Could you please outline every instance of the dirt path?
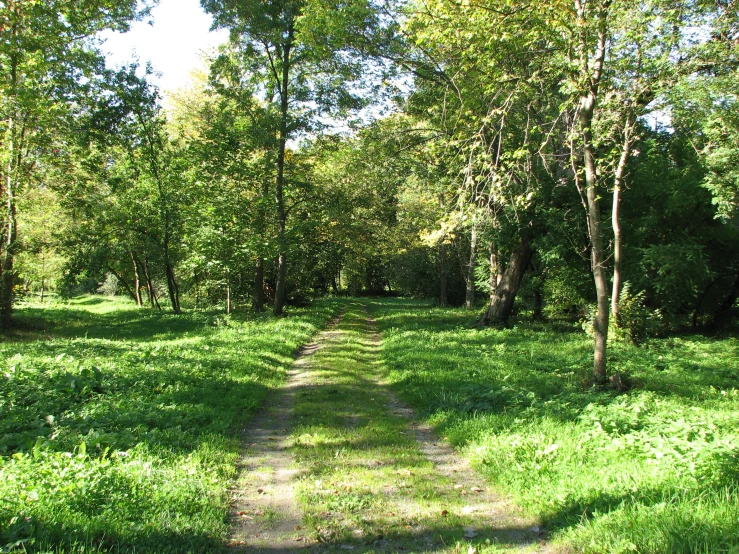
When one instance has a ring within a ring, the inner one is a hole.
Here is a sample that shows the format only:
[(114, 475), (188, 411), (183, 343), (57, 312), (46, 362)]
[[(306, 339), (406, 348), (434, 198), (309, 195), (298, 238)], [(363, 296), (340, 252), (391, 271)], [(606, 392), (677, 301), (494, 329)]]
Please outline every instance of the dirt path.
[(234, 493), (234, 530), (230, 544), (235, 550), (253, 552), (460, 552), (467, 554), (508, 551), (547, 552), (543, 532), (533, 520), (522, 517), (520, 510), (490, 490), (468, 464), (415, 417), (413, 411), (397, 399), (383, 381), (379, 355), (381, 339), (365, 307), (353, 303), (347, 307), (346, 316), (338, 320), (311, 345), (303, 350), (291, 369), (288, 382), (272, 406), (252, 421), (244, 435), (249, 444), (241, 463), (241, 475)]
[(308, 385), (310, 380), (310, 362), (312, 355), (337, 333), (333, 329), (342, 321), (342, 313), (328, 324), (327, 329), (318, 335), (313, 343), (302, 347), (288, 372), (286, 384), (263, 412), (254, 417), (243, 431), (244, 449), (238, 466), (239, 474), (235, 485), (231, 492), (233, 501), (231, 515), (232, 529), (229, 546), (233, 551), (256, 552), (261, 551), (276, 552), (291, 552), (305, 545), (301, 529), (302, 513), (294, 497), (294, 485), (299, 473), (290, 450), (291, 443), (292, 413), (296, 392)]

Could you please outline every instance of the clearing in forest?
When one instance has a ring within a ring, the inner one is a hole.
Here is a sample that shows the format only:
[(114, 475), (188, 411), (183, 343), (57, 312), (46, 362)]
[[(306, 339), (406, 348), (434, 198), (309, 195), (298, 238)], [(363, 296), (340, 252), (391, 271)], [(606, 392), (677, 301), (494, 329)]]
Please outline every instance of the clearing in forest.
[(383, 383), (379, 359), (380, 339), (373, 322), (359, 303), (349, 303), (343, 317), (337, 318), (314, 344), (304, 349), (292, 369), (286, 386), (266, 411), (251, 422), (244, 434), (246, 445), (234, 497), (234, 530), (230, 544), (235, 550), (281, 552), (300, 550), (372, 552), (459, 552), (540, 551), (545, 548), (542, 529), (516, 507), (497, 495), (447, 446), (437, 441), (427, 427), (417, 422), (412, 411), (401, 403)]

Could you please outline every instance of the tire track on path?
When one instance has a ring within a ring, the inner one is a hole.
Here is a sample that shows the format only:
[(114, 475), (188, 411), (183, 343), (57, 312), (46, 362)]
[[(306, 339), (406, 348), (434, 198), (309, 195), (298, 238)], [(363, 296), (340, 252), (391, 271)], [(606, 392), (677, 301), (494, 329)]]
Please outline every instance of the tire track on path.
[(294, 484), (299, 474), (290, 451), (291, 443), (292, 415), (296, 393), (310, 383), (310, 358), (336, 334), (335, 328), (343, 319), (343, 311), (309, 344), (301, 347), (287, 374), (286, 383), (276, 394), (270, 405), (251, 419), (243, 430), (243, 452), (237, 468), (239, 473), (235, 485), (230, 491), (232, 499), (232, 509), (230, 515), (232, 529), (228, 545), (231, 550), (237, 552), (293, 552), (305, 546), (301, 530), (302, 514), (294, 496)]
[(418, 422), (413, 411), (398, 400), (384, 381), (380, 355), (381, 339), (365, 307), (355, 303), (347, 307), (346, 316), (328, 345), (317, 352), (312, 362), (311, 385), (302, 390), (296, 403), (293, 450), (302, 473), (297, 485), (297, 496), (304, 510), (304, 539), (312, 552), (437, 552), (441, 553), (548, 552), (542, 531), (533, 519), (525, 517), (518, 508), (493, 492), (456, 452), (435, 437), (428, 427)]

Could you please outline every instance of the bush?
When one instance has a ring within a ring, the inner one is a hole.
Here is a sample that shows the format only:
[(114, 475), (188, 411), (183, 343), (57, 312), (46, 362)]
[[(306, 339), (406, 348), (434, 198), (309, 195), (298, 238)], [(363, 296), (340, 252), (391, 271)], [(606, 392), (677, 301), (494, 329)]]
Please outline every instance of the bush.
[(614, 328), (618, 337), (627, 339), (637, 346), (643, 344), (648, 338), (656, 336), (661, 329), (663, 318), (660, 309), (650, 310), (645, 303), (646, 294), (643, 290), (633, 295), (631, 288), (631, 284), (627, 282), (623, 287), (619, 300), (619, 317), (614, 319)]

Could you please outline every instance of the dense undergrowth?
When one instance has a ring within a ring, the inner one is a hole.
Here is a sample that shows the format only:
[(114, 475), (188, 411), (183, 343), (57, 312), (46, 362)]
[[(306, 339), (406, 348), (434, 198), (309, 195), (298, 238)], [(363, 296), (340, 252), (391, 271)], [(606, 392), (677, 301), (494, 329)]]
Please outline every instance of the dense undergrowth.
[(18, 312), (19, 331), (0, 342), (0, 355), (4, 361), (0, 378), (0, 552), (196, 552), (221, 551), (227, 533), (228, 487), (233, 477), (240, 445), (239, 428), (272, 387), (279, 386), (296, 348), (309, 339), (336, 309), (336, 303), (321, 302), (309, 309), (292, 310), (289, 318), (276, 319), (266, 315), (246, 317), (199, 313), (175, 316), (138, 309), (122, 301), (88, 297), (49, 307), (26, 307)]
[(476, 329), (474, 315), (462, 310), (433, 309), (421, 303), (400, 300), (372, 304), (371, 309), (384, 333), (383, 356), (393, 388), (434, 424), (441, 434), (467, 452), (481, 470), (532, 513), (540, 517), (555, 539), (586, 552), (739, 552), (739, 340), (731, 336), (712, 338), (696, 335), (653, 340), (640, 348), (615, 342), (609, 350), (609, 368), (629, 375), (633, 386), (627, 393), (599, 392), (588, 386), (593, 344), (580, 330), (565, 326), (520, 323), (509, 329)]

